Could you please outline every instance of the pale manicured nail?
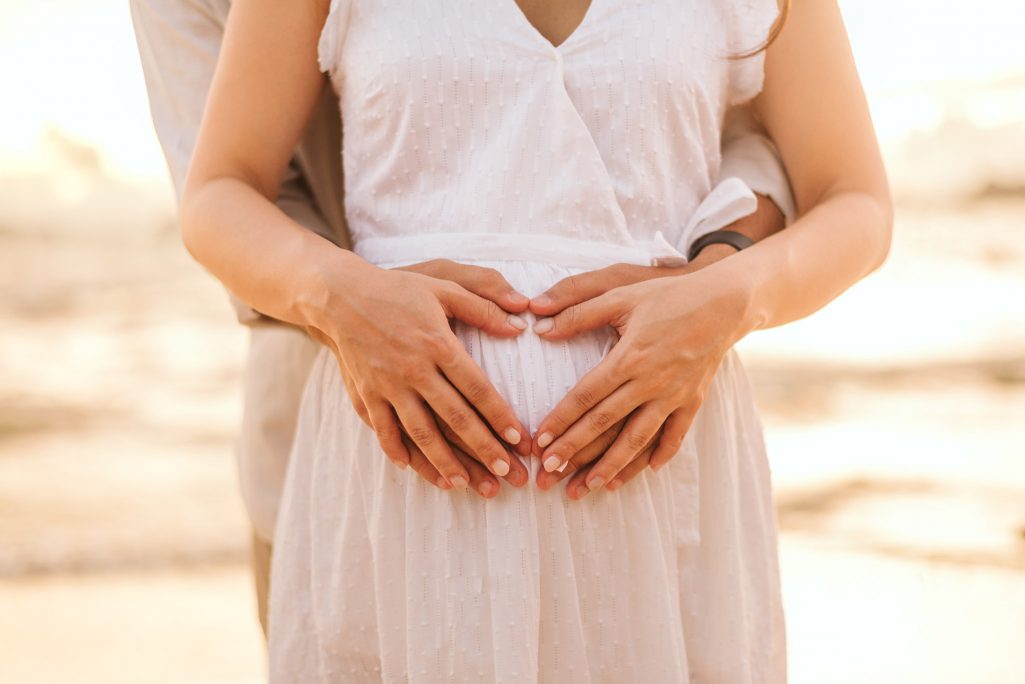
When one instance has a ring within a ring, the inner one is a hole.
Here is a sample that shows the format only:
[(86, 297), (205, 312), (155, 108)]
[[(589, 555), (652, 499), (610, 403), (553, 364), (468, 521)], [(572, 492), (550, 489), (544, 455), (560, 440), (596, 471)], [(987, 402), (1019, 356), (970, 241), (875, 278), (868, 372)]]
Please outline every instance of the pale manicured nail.
[(569, 461), (567, 461), (563, 463), (555, 470), (560, 473), (564, 472), (569, 463)]
[(521, 435), (519, 431), (512, 427), (508, 427), (503, 433), (503, 436), (506, 441), (511, 444), (514, 445), (518, 444), (521, 440)]
[(494, 488), (493, 484), (489, 481), (484, 481), (479, 485), (478, 490), (482, 496), (487, 497), (492, 493)]
[(552, 299), (549, 295), (542, 294), (532, 300), (535, 305), (543, 307), (548, 306), (552, 303)]
[(538, 438), (537, 442), (539, 448), (544, 448), (551, 444), (555, 437), (550, 432), (543, 432)]
[(604, 483), (604, 478), (599, 476), (593, 478), (587, 482), (587, 486), (590, 491), (594, 491), (602, 487)]
[(440, 489), (445, 490), (451, 489), (451, 485), (446, 481), (444, 477), (440, 476), (436, 479), (436, 484)]
[(527, 323), (524, 319), (519, 316), (513, 315), (509, 315), (507, 319), (508, 324), (514, 328), (521, 331), (527, 329)]
[(451, 485), (458, 489), (462, 489), (466, 487), (468, 483), (467, 478), (461, 475), (457, 475), (450, 478)]
[(501, 476), (506, 476), (509, 472), (510, 468), (508, 463), (500, 459), (496, 459), (491, 465), (492, 470), (496, 475)]
[(549, 332), (554, 328), (554, 320), (551, 318), (544, 318), (539, 320), (534, 324), (533, 329), (535, 333), (542, 334)]
[(561, 462), (558, 456), (552, 455), (545, 460), (543, 464), (544, 468), (547, 472), (551, 472), (556, 469), (560, 466)]
[(517, 306), (529, 303), (530, 300), (524, 295), (518, 292), (512, 291), (508, 296), (508, 300), (513, 304)]

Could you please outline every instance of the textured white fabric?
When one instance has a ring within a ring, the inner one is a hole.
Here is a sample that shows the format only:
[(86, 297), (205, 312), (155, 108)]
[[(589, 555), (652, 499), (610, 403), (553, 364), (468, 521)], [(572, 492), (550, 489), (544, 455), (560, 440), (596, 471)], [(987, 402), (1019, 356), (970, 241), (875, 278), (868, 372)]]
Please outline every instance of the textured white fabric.
[[(600, 492), (571, 503), (562, 489), (505, 488), (489, 502), (469, 492), (444, 493), (389, 464), (372, 433), (353, 412), (334, 359), (325, 349), (316, 360), (305, 392), (276, 534), (270, 621), (272, 682), (777, 682), (785, 680), (785, 651), (770, 481), (762, 434), (749, 385), (735, 352), (727, 354), (679, 454), (659, 473), (646, 472), (616, 493)], [(726, 106), (751, 98), (761, 86), (761, 57), (731, 63), (726, 56), (760, 43), (777, 11), (772, 0), (752, 4), (695, 0), (593, 1), (581, 26), (557, 49), (532, 27), (512, 0), (335, 0), (320, 45), (321, 64), (339, 91), (345, 127), (346, 210), (358, 253), (384, 268), (440, 255), (497, 269), (522, 293), (534, 296), (567, 275), (625, 260), (644, 264), (670, 245), (686, 244), (684, 231), (718, 175), (720, 128)], [(456, 334), (530, 430), (616, 342), (614, 331), (605, 328), (561, 343), (545, 342), (529, 331), (512, 340), (497, 340), (458, 324)]]
[(748, 108), (743, 106), (733, 108), (727, 113), (723, 128), (721, 178), (736, 177), (742, 179), (752, 191), (770, 198), (783, 213), (787, 226), (796, 219), (796, 208), (788, 177), (774, 143), (768, 138)]

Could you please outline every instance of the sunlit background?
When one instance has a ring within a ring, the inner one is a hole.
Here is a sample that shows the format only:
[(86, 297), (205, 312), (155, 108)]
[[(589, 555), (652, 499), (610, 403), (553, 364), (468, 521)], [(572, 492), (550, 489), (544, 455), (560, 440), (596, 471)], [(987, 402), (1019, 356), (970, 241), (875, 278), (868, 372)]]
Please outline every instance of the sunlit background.
[[(109, 0), (0, 0), (0, 683), (257, 682), (263, 675), (263, 654), (247, 568), (247, 526), (236, 489), (232, 444), (240, 413), (239, 377), (246, 343), (219, 287), (189, 261), (178, 241), (172, 195), (152, 128), (126, 3)], [(893, 256), (884, 268), (813, 319), (749, 338), (742, 346), (764, 416), (777, 493), (793, 683), (1025, 682), (1025, 43), (1025, 6), (1015, 0), (942, 3), (922, 0), (845, 0), (842, 5), (887, 159), (899, 210)]]

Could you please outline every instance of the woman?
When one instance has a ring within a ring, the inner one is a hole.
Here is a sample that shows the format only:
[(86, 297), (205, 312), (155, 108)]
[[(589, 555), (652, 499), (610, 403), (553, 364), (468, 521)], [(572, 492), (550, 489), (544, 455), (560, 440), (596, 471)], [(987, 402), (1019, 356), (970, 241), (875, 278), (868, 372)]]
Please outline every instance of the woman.
[[(815, 311), (879, 265), (888, 252), (891, 212), (886, 178), (838, 10), (832, 0), (803, 0), (782, 14), (773, 0), (655, 0), (651, 2), (487, 0), (308, 0), (302, 3), (236, 0), (183, 201), (183, 234), (189, 250), (243, 300), (270, 315), (306, 327), (327, 345), (309, 379), (277, 533), (271, 608), (271, 676), (275, 681), (768, 682), (785, 680), (785, 651), (768, 468), (749, 386), (731, 347), (752, 330), (783, 324)], [(568, 277), (623, 262), (644, 265), (686, 243), (683, 227), (715, 177), (724, 109), (748, 100), (779, 145), (801, 216), (789, 229), (701, 270), (627, 284), (568, 307), (543, 293)], [(357, 254), (342, 252), (291, 224), (269, 200), (321, 85), (318, 62), (338, 90), (345, 127), (346, 212)], [(543, 482), (613, 423), (624, 422), (618, 438), (595, 465), (572, 476), (566, 488), (520, 487), (486, 500), (464, 491), (470, 476), (431, 417), (434, 410), (460, 443), (503, 476), (529, 450), (526, 466)], [(396, 268), (441, 257), (496, 269), (524, 296), (489, 302), (454, 285)], [(440, 473), (435, 489), (384, 462), (386, 455), (400, 465), (425, 457)]]

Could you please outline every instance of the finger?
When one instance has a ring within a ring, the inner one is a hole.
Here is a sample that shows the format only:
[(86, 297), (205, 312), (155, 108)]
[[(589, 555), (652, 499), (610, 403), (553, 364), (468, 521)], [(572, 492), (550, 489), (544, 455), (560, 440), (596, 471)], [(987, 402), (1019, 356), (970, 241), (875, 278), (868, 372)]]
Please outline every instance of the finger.
[[(498, 494), (500, 488), (498, 480), (487, 471), (483, 466), (461, 450), (453, 449), (455, 456), (467, 470), (469, 474), (469, 487), (484, 498), (491, 498)], [(410, 466), (422, 479), (444, 491), (453, 489), (417, 447), (408, 440), (410, 439), (403, 434), (403, 438), (410, 455)]]
[[(646, 467), (655, 446), (654, 440), (608, 484), (607, 490), (614, 491), (634, 477)], [(594, 464), (578, 472), (567, 484), (567, 494), (571, 500), (580, 500), (592, 492), (587, 485), (586, 481), (592, 471)], [(632, 471), (636, 464), (636, 472)]]
[(528, 298), (515, 290), (509, 282), (495, 269), (460, 263), (449, 259), (436, 259), (403, 267), (396, 270), (406, 270), (453, 282), (479, 296), (493, 301), (507, 311), (514, 312), (521, 312), (526, 310), (530, 302)]
[[(517, 487), (521, 487), (529, 482), (529, 473), (526, 467), (520, 459), (512, 456), (509, 460), (510, 472), (501, 478)], [(444, 436), (449, 442), (458, 457), (461, 452), (466, 454), (468, 458), (474, 458), (468, 451), (468, 447), (464, 444), (457, 434), (453, 432), (448, 425), (441, 421), (439, 426)]]
[(494, 302), (507, 311), (518, 313), (527, 310), (530, 303), (529, 298), (515, 290), (502, 274), (497, 270), (490, 268), (457, 264), (460, 269), (459, 274), (451, 280), (461, 285), (470, 292), (484, 298)]
[(540, 316), (551, 316), (570, 306), (578, 304), (598, 296), (618, 285), (618, 279), (616, 275), (616, 269), (618, 265), (608, 267), (571, 276), (564, 278), (540, 295), (530, 300), (530, 310)]
[(539, 319), (532, 328), (535, 333), (547, 340), (562, 340), (571, 338), (583, 332), (596, 329), (619, 322), (625, 311), (624, 301), (617, 291), (613, 290), (592, 299), (570, 306), (553, 316)]
[(447, 481), (430, 462), (420, 449), (410, 441), (408, 437), (403, 434), (403, 441), (410, 455), (410, 468), (423, 479), (430, 484), (444, 491), (452, 489), (451, 485)]
[(444, 281), (437, 281), (445, 284), (437, 289), (437, 295), (446, 315), (494, 336), (506, 338), (517, 336), (527, 328), (526, 320), (515, 314), (508, 313), (492, 300), (477, 295), (460, 286)]
[(569, 477), (593, 462), (602, 455), (615, 440), (626, 421), (622, 420), (615, 424), (567, 461), (562, 469), (549, 472), (539, 468), (536, 481), (540, 489), (547, 490), (559, 482)]
[[(512, 409), (494, 387), (490, 380), (481, 368), (469, 355), (460, 343), (454, 337), (448, 358), (439, 359), (438, 364), (451, 384), (490, 427), (499, 436), (519, 453), (524, 454), (529, 453), (529, 441), (524, 437), (529, 434)], [(434, 407), (432, 401), (432, 407), (460, 436), (475, 455), (480, 455), (477, 451), (478, 445), (468, 439), (466, 434), (450, 421), (448, 416)], [(495, 454), (486, 462), (490, 464), (499, 455)], [(506, 472), (493, 471), (503, 476)], [(509, 458), (503, 458), (507, 465)]]
[(615, 491), (633, 479), (647, 468), (653, 453), (656, 447), (656, 440), (653, 440), (640, 454), (617, 474), (609, 483), (607, 487), (608, 491)]
[(692, 424), (696, 410), (688, 408), (680, 408), (675, 411), (667, 418), (664, 429), (652, 456), (650, 466), (656, 471), (677, 454), (684, 439)]
[(453, 487), (459, 489), (465, 488), (469, 482), (469, 476), (465, 469), (455, 456), (440, 431), (433, 417), (427, 410), (418, 396), (408, 396), (400, 403), (396, 403), (395, 408), (403, 429), (416, 446), (421, 450), (431, 463), (448, 482)]
[(492, 498), (498, 494), (500, 488), (498, 479), (494, 476), (481, 464), (472, 457), (458, 449), (453, 449), (456, 456), (469, 473), (469, 487), (483, 498), (487, 499)]
[(403, 442), (401, 428), (395, 414), (390, 405), (382, 401), (368, 403), (367, 408), (370, 424), (374, 431), (382, 449), (390, 460), (403, 469), (409, 465), (410, 455)]
[(353, 383), (347, 374), (343, 372), (342, 377), (347, 389), (347, 393), (354, 410), (363, 422), (369, 426), (373, 427), (366, 404)]
[(466, 400), (445, 378), (440, 376), (421, 390), (421, 394), (432, 410), (458, 437), (467, 452), (497, 475), (504, 476), (510, 471), (510, 461), (512, 457)]
[(616, 347), (597, 365), (585, 374), (542, 420), (537, 428), (532, 445), (532, 453), (539, 458), (553, 442), (575, 424), (579, 418), (623, 385), (627, 378), (618, 362), (619, 355)]
[(666, 416), (649, 404), (636, 411), (629, 419), (617, 439), (601, 459), (596, 462), (587, 476), (586, 485), (592, 492), (613, 480), (620, 471), (643, 451), (654, 438), (665, 421)]
[(543, 452), (542, 459), (543, 469), (550, 472), (557, 470), (575, 454), (597, 439), (611, 427), (631, 414), (641, 402), (635, 394), (636, 382), (630, 380), (581, 416)]

